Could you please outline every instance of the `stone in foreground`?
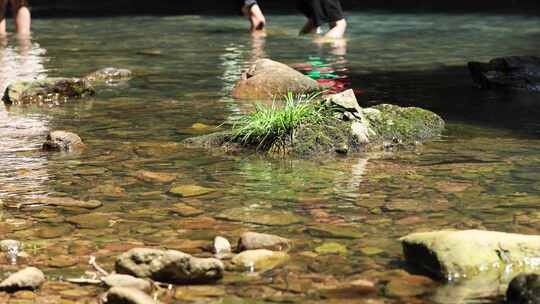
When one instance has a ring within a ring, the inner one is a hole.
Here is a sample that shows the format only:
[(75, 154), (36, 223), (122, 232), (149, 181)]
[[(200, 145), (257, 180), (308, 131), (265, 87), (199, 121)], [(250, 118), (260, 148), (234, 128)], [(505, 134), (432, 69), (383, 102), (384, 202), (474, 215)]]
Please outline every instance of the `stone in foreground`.
[(9, 85), (6, 89), (4, 95), (3, 100), (7, 105), (44, 104), (58, 104), (73, 99), (86, 97), (96, 94), (94, 89), (85, 79), (69, 78), (47, 78), (47, 79), (28, 81), (19, 81)]
[(119, 256), (116, 262), (116, 270), (118, 273), (131, 275), (142, 278), (150, 278), (157, 281), (175, 284), (208, 283), (214, 282), (222, 278), (224, 267), (223, 263), (217, 259), (211, 258), (196, 258), (188, 254), (179, 251), (171, 250), (164, 251), (164, 250), (141, 248), (135, 248)]
[(41, 284), (45, 282), (45, 277), (42, 271), (34, 267), (28, 267), (11, 275), (5, 280), (0, 283), (0, 291), (15, 292), (21, 290), (34, 290), (38, 288)]
[(540, 276), (537, 274), (522, 274), (514, 278), (510, 283), (506, 293), (506, 299), (508, 304), (540, 304)]
[(311, 92), (320, 90), (320, 86), (316, 81), (286, 65), (269, 59), (260, 59), (255, 62), (236, 84), (233, 90), (232, 94), (235, 98), (244, 99), (269, 99), (275, 96), (281, 96), (287, 94), (288, 92), (297, 93)]
[(482, 88), (487, 89), (500, 88), (521, 89), (535, 91), (540, 91), (540, 57), (528, 56), (514, 56), (508, 57), (495, 58), (487, 63), (475, 62), (468, 63), (469, 70), (474, 81), (477, 84)]
[(154, 300), (150, 296), (143, 292), (137, 289), (125, 287), (112, 287), (108, 292), (106, 296), (106, 303), (109, 304), (158, 304), (158, 302)]
[(264, 249), (260, 249), (256, 250), (248, 250), (234, 256), (231, 262), (240, 270), (252, 272), (262, 272), (267, 271), (286, 264), (289, 260), (289, 255), (284, 252), (277, 252)]
[(272, 250), (279, 251), (286, 251), (290, 249), (292, 243), (288, 239), (273, 235), (253, 232), (246, 232), (241, 235), (238, 245), (238, 250), (240, 251), (262, 249)]
[(443, 231), (416, 233), (401, 238), (405, 258), (408, 263), (425, 271), (435, 278), (452, 280), (460, 278), (468, 278), (485, 273), (494, 271), (507, 274), (511, 272), (536, 271), (540, 270), (540, 236), (524, 235), (499, 232), (474, 230), (466, 230), (464, 231)]

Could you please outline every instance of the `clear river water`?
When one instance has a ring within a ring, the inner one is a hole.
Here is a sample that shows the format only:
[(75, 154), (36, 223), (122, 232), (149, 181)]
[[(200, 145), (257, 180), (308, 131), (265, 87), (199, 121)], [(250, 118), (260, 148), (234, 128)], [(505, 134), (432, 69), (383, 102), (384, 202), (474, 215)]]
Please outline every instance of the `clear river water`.
[[(95, 303), (103, 288), (68, 284), (61, 279), (82, 276), (92, 269), (87, 262), (93, 254), (104, 268), (113, 270), (115, 256), (133, 247), (144, 246), (176, 249), (206, 257), (214, 236), (224, 236), (234, 244), (243, 230), (266, 232), (292, 239), (295, 244), (287, 267), (257, 275), (246, 272), (227, 272), (221, 283), (192, 290), (161, 292), (160, 299), (165, 303), (437, 303), (494, 302), (492, 291), (480, 294), (478, 285), (432, 283), (406, 273), (399, 238), (411, 232), (445, 229), (482, 229), (537, 234), (540, 228), (540, 122), (540, 97), (538, 93), (477, 90), (465, 68), (468, 61), (484, 61), (506, 55), (540, 55), (540, 17), (516, 15), (350, 13), (347, 43), (317, 44), (309, 37), (296, 36), (304, 20), (301, 16), (269, 16), (267, 37), (251, 37), (244, 19), (233, 17), (190, 16), (40, 19), (34, 21), (32, 41), (19, 41), (12, 37), (0, 43), (0, 91), (13, 80), (63, 76), (76, 77), (107, 66), (132, 69), (136, 76), (129, 81), (100, 87), (97, 96), (52, 107), (0, 107), (0, 199), (7, 207), (0, 209), (0, 239), (19, 239), (29, 256), (17, 262), (40, 267), (53, 280), (33, 296), (40, 303)], [(448, 122), (444, 136), (410, 151), (364, 154), (321, 160), (271, 159), (258, 155), (242, 155), (187, 149), (178, 144), (182, 139), (208, 131), (192, 127), (196, 123), (217, 126), (228, 123), (253, 108), (253, 102), (235, 100), (229, 96), (235, 82), (254, 59), (266, 57), (293, 65), (316, 61), (323, 62), (356, 89), (362, 107), (382, 103), (419, 106), (435, 111)], [(39, 151), (47, 130), (62, 129), (78, 133), (89, 147), (83, 153), (50, 155)], [(94, 210), (64, 207), (24, 206), (46, 196), (102, 201), (103, 206)], [(319, 290), (360, 279), (377, 282), (377, 294), (361, 295), (349, 290), (325, 294)], [(173, 185), (199, 185), (213, 190), (210, 194), (179, 199), (168, 192)], [(173, 180), (162, 184), (139, 180), (135, 173), (141, 170), (174, 174)], [(288, 226), (260, 215), (278, 212), (280, 219), (302, 219)], [(4, 257), (0, 257), (2, 269), (17, 269)], [(14, 295), (11, 300), (24, 300), (24, 295)]]

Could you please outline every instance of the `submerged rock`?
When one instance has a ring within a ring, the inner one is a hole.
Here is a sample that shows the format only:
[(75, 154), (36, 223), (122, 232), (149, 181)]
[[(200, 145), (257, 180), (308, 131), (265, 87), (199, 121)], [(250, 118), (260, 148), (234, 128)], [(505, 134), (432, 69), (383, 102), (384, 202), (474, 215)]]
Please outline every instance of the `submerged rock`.
[(236, 98), (245, 99), (254, 99), (261, 98), (268, 99), (277, 96), (285, 95), (289, 92), (296, 93), (302, 93), (316, 91), (321, 89), (319, 85), (316, 81), (286, 65), (269, 59), (260, 59), (255, 62), (236, 84), (231, 94)]
[(514, 56), (512, 57), (506, 57), (496, 58), (487, 63), (473, 62), (469, 62), (468, 67), (474, 82), (484, 89), (501, 88), (522, 89), (534, 91), (540, 91), (540, 57), (528, 56)]
[(34, 290), (38, 288), (42, 284), (45, 282), (45, 277), (42, 271), (34, 267), (28, 267), (11, 275), (6, 279), (0, 283), (0, 291), (14, 292), (21, 290)]
[(4, 94), (3, 101), (8, 105), (39, 104), (57, 104), (71, 99), (87, 97), (96, 94), (94, 89), (85, 79), (69, 78), (46, 78), (48, 79), (29, 81), (19, 81), (12, 84), (7, 87)]
[(115, 287), (123, 287), (132, 288), (147, 292), (150, 292), (152, 288), (152, 284), (149, 281), (128, 275), (120, 274), (112, 274), (102, 279), (103, 283), (110, 288)]
[(200, 186), (196, 185), (175, 185), (168, 191), (172, 194), (183, 197), (190, 197), (206, 195), (215, 191), (214, 189)]
[(224, 266), (222, 262), (216, 259), (210, 258), (196, 258), (188, 254), (179, 251), (171, 250), (166, 251), (162, 250), (142, 248), (135, 248), (119, 256), (116, 261), (116, 271), (119, 273), (133, 275), (142, 278), (150, 278), (157, 281), (176, 284), (205, 283), (214, 282), (222, 278), (223, 274)]
[(508, 304), (540, 304), (540, 275), (536, 274), (521, 274), (514, 278), (510, 283), (506, 293), (506, 300)]
[(142, 291), (134, 288), (124, 287), (113, 287), (107, 292), (106, 299), (106, 304), (158, 304), (158, 302), (148, 295)]
[(160, 172), (142, 171), (142, 170), (135, 173), (135, 177), (140, 180), (143, 181), (153, 183), (170, 183), (174, 181), (177, 177), (177, 174), (173, 173)]
[(257, 224), (271, 226), (286, 226), (303, 222), (305, 219), (286, 211), (268, 210), (261, 210), (245, 208), (232, 208), (222, 212), (216, 216), (217, 218), (234, 221)]
[(84, 201), (66, 197), (44, 197), (42, 198), (37, 198), (31, 201), (20, 203), (18, 204), (18, 208), (23, 208), (28, 205), (28, 206), (32, 206), (39, 205), (61, 207), (70, 208), (77, 207), (75, 208), (93, 209), (100, 208), (103, 204), (99, 201), (95, 200)]
[(253, 232), (247, 232), (242, 234), (239, 240), (238, 245), (238, 250), (240, 251), (260, 249), (263, 249), (279, 251), (286, 251), (290, 249), (292, 243), (288, 239), (273, 235)]
[(416, 233), (401, 238), (404, 254), (407, 262), (425, 271), (436, 278), (446, 279), (469, 278), (487, 272), (497, 272), (501, 274), (517, 273), (525, 271), (540, 270), (540, 236), (524, 235), (499, 232), (474, 230), (467, 230), (463, 231), (443, 231)]
[(278, 252), (262, 249), (257, 250), (251, 250), (245, 251), (233, 257), (232, 262), (236, 267), (242, 270), (253, 272), (262, 272), (276, 268), (285, 264), (289, 261), (289, 255), (284, 252)]
[(45, 151), (57, 151), (68, 152), (84, 148), (84, 145), (81, 139), (77, 134), (65, 131), (53, 131), (48, 134), (45, 142), (42, 148)]
[(132, 74), (131, 70), (125, 69), (120, 69), (112, 67), (108, 67), (96, 71), (91, 73), (84, 77), (84, 79), (90, 82), (107, 82), (125, 80), (131, 78)]

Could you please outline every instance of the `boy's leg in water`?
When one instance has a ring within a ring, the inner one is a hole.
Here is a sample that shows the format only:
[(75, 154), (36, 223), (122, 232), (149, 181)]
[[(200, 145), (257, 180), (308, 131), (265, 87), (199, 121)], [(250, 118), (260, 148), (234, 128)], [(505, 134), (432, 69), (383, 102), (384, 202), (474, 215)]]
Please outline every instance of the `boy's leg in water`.
[(251, 6), (250, 11), (250, 15), (251, 31), (254, 31), (263, 30), (266, 24), (266, 21), (261, 9), (260, 8), (258, 4), (255, 4)]
[(305, 24), (302, 28), (300, 32), (301, 35), (308, 34), (316, 33), (318, 29), (318, 26), (316, 26), (314, 21), (311, 19), (309, 17)]
[(342, 19), (334, 22), (330, 22), (330, 29), (324, 36), (328, 38), (342, 38), (344, 35), (347, 27), (347, 23), (345, 19)]
[(6, 26), (5, 13), (8, 0), (0, 0), (0, 38), (4, 36), (6, 36)]
[(30, 36), (31, 30), (31, 16), (27, 0), (10, 0), (14, 18), (15, 18), (16, 31), (18, 35), (23, 36)]

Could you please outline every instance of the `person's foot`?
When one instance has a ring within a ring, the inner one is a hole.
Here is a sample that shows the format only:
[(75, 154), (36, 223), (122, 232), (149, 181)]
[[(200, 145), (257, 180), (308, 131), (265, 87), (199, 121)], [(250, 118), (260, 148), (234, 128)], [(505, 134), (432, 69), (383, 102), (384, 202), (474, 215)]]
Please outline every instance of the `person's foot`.
[(347, 27), (347, 23), (345, 19), (342, 19), (330, 24), (331, 28), (323, 37), (336, 39), (341, 38), (344, 36)]

